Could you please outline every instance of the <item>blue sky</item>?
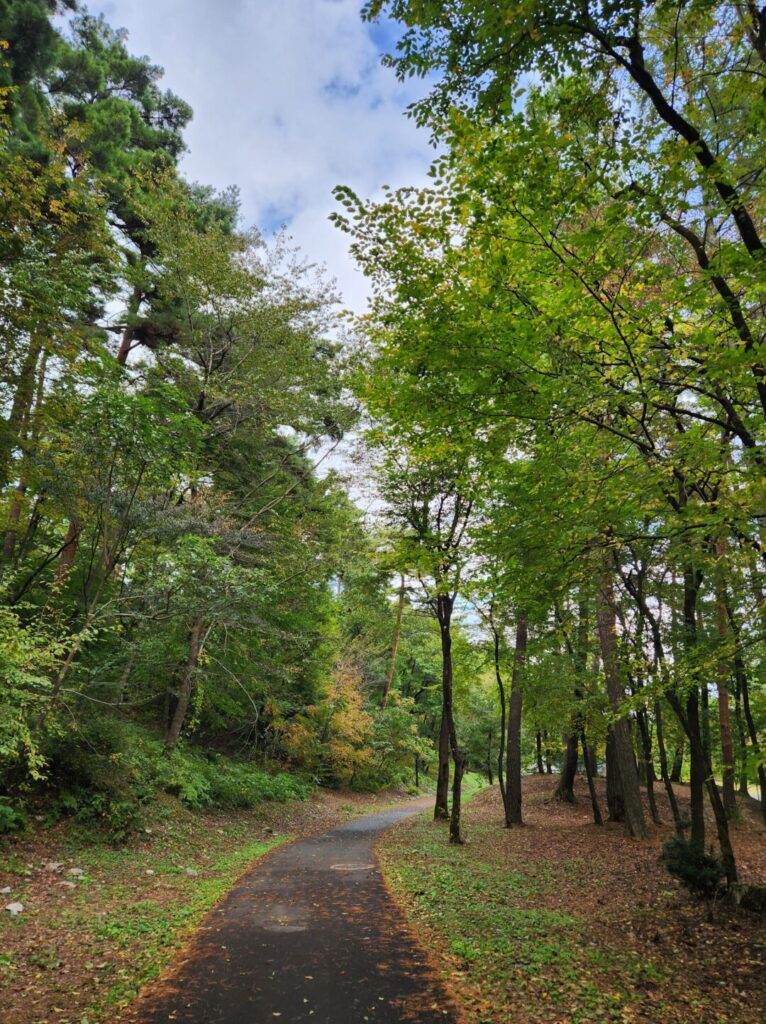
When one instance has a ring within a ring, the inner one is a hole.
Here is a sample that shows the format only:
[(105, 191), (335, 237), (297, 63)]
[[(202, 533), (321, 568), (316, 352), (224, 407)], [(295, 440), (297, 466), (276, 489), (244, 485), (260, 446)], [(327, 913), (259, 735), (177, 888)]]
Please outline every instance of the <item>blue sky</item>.
[(362, 309), (367, 286), (347, 256), (347, 239), (328, 223), (334, 184), (348, 184), (363, 196), (378, 196), (382, 185), (420, 184), (432, 157), (426, 132), (418, 131), (403, 109), (426, 88), (421, 82), (398, 83), (393, 73), (380, 65), (380, 51), (395, 39), (395, 26), (365, 26), (358, 15), (362, 0), (101, 0), (91, 0), (89, 10), (103, 13), (112, 27), (128, 29), (130, 51), (146, 55), (165, 68), (165, 85), (191, 103), (196, 115), (186, 134), (190, 150), (181, 164), (187, 177), (221, 188), (235, 183), (241, 190), (244, 222), (257, 225), (267, 234), (287, 222), (291, 235), (310, 260), (324, 264), (337, 280), (347, 306)]

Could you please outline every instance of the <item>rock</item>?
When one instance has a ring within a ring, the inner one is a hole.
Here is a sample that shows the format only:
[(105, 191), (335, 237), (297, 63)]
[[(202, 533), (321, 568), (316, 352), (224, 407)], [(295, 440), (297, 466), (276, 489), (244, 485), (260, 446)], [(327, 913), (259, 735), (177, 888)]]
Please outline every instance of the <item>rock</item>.
[(12, 902), (5, 906), (5, 910), (9, 912), (13, 917), (17, 916), (23, 912), (24, 908), (23, 904), (19, 902)]
[(155, 874), (154, 870), (150, 869), (147, 869), (145, 873), (146, 873), (147, 876), (152, 876)]
[(82, 877), (84, 874), (84, 870), (76, 867), (68, 869), (67, 874), (73, 877)]
[(44, 869), (51, 872), (58, 872), (65, 866), (60, 862), (50, 861), (44, 864)]
[(187, 867), (185, 871), (186, 875), (190, 877), (198, 877), (199, 873), (198, 871), (192, 868)]
[(766, 913), (766, 886), (760, 885), (734, 884), (731, 888), (731, 895), (735, 903), (742, 908), (753, 912), (762, 914)]
[(9, 886), (4, 886), (6, 887), (0, 888), (0, 895), (6, 895), (11, 893), (13, 889)]

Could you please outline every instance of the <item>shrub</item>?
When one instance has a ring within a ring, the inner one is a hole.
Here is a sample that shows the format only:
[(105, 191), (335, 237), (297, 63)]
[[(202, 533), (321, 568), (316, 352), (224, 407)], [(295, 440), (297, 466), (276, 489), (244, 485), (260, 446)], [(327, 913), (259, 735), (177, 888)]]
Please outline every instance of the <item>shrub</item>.
[(0, 834), (6, 834), (20, 831), (25, 828), (27, 822), (27, 818), (23, 811), (17, 806), (14, 806), (10, 799), (6, 797), (0, 797)]
[(718, 859), (701, 851), (687, 840), (679, 836), (675, 836), (663, 845), (662, 858), (669, 872), (678, 878), (692, 890), (709, 897), (717, 895), (722, 889), (724, 874), (723, 867)]

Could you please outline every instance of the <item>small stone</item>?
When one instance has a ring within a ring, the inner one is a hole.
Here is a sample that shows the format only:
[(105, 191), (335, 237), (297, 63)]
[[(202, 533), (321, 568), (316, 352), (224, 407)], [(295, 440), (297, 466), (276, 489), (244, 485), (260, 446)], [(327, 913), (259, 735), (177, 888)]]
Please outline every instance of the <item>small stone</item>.
[(152, 876), (155, 874), (154, 870), (150, 869), (147, 869), (145, 873), (146, 873), (147, 876)]
[(62, 868), (64, 864), (60, 862), (51, 861), (44, 863), (44, 869), (51, 872), (59, 872)]
[(4, 895), (9, 894), (12, 892), (12, 888), (10, 886), (6, 886), (2, 888), (0, 888), (0, 895)]
[(17, 916), (23, 912), (24, 908), (23, 904), (19, 902), (12, 902), (5, 906), (5, 910), (9, 912), (13, 917)]
[(186, 875), (190, 877), (198, 877), (199, 873), (198, 871), (192, 868), (187, 867), (185, 871)]
[(76, 867), (73, 867), (68, 870), (67, 874), (74, 877), (82, 877), (84, 874), (84, 870)]

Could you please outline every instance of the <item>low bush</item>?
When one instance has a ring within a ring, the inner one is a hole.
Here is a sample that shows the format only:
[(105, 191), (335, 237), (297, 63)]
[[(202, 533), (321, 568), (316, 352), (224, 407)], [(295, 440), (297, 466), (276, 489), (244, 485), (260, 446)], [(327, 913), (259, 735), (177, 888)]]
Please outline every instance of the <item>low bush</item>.
[(686, 839), (679, 836), (675, 836), (663, 845), (662, 858), (669, 872), (678, 878), (692, 890), (709, 897), (717, 895), (723, 887), (724, 872), (720, 860), (699, 850)]
[(14, 804), (8, 797), (0, 797), (0, 834), (7, 834), (17, 832), (23, 830), (27, 824), (27, 816), (19, 806)]
[[(52, 819), (66, 813), (81, 821), (101, 825), (115, 840), (142, 826), (146, 806), (161, 791), (171, 793), (189, 808), (251, 808), (263, 801), (274, 800), (306, 799), (314, 788), (304, 777), (283, 772), (271, 773), (249, 762), (236, 761), (217, 754), (209, 755), (181, 746), (168, 755), (160, 738), (137, 726), (105, 717), (91, 723), (86, 730), (57, 737), (52, 743), (49, 753), (45, 793)], [(0, 804), (0, 832), (4, 821), (12, 825), (10, 806), (4, 815)]]

